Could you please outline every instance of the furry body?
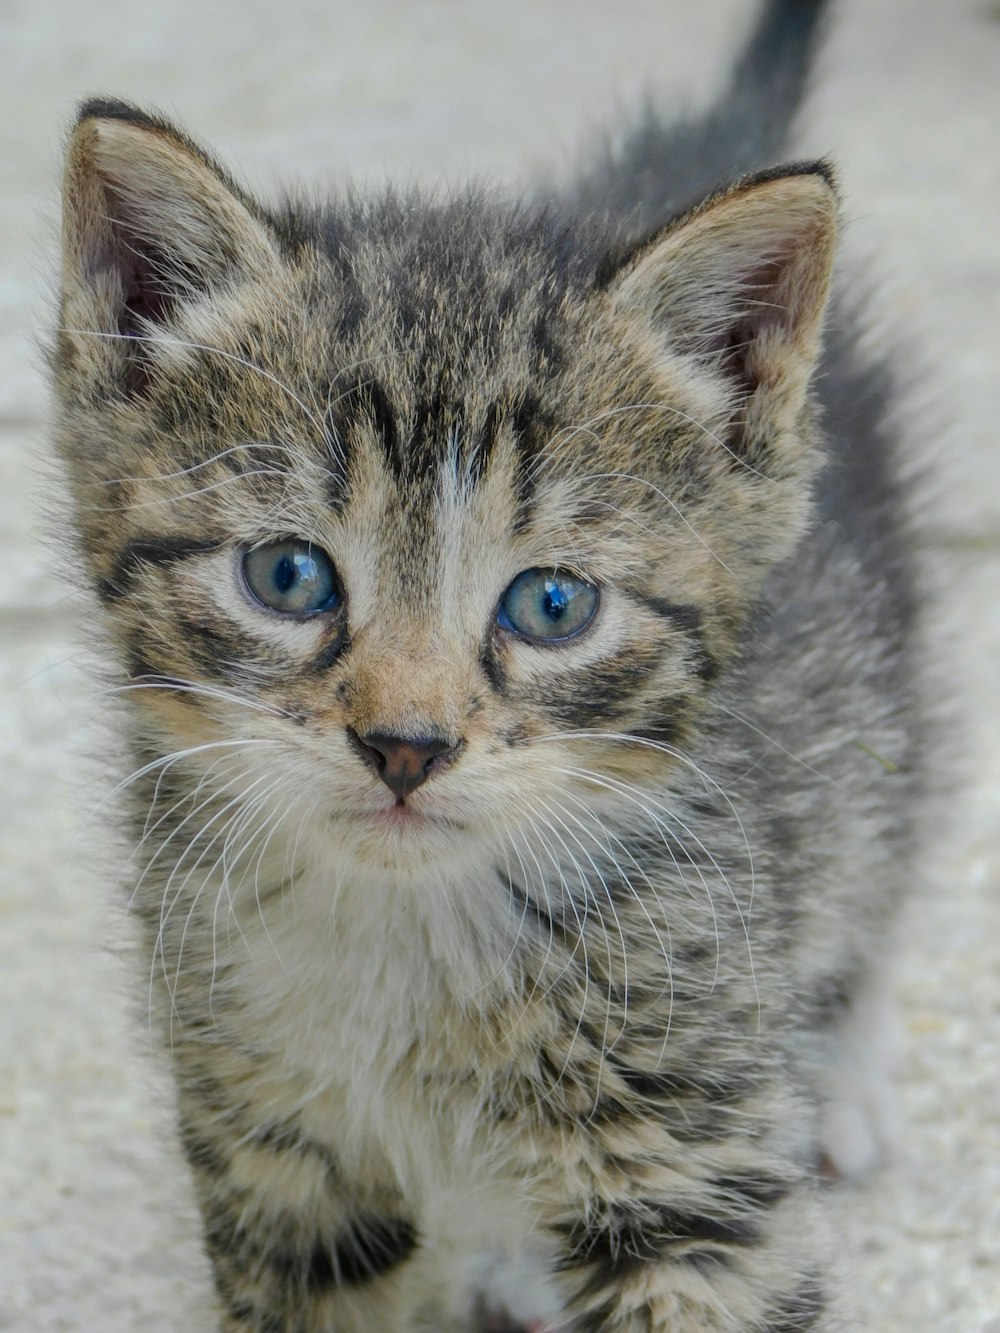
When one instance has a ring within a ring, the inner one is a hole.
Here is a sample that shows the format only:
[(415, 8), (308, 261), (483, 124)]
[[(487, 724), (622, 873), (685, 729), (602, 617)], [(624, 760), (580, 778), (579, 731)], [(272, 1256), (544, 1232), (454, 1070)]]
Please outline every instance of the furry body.
[[(906, 653), (910, 590), (886, 425), (887, 376), (856, 361), (839, 311), (818, 386), (830, 457), (826, 472), (809, 388), (830, 272), (836, 208), (827, 168), (798, 165), (748, 177), (686, 212), (722, 175), (766, 166), (800, 90), (818, 6), (770, 6), (728, 100), (706, 125), (668, 132), (651, 120), (566, 197), (516, 204), (475, 190), (441, 201), (414, 194), (264, 209), (172, 127), (114, 102), (85, 106), (68, 153), (63, 311), (55, 359), (60, 442), (74, 489), (81, 546), (122, 671), (134, 772), (126, 790), (137, 847), (134, 896), (178, 1091), (178, 1110), (228, 1331), (469, 1330), (493, 1311), (583, 1333), (824, 1328), (826, 1249), (813, 1186), (823, 1147), (859, 1166), (873, 1147), (825, 1136), (837, 1051), (909, 868), (915, 734)], [(340, 583), (337, 607), (322, 615), (276, 615), (246, 592), (244, 554), (290, 537), (328, 553)], [(600, 610), (584, 633), (555, 645), (507, 632), (496, 606), (522, 571), (567, 570), (600, 590)], [(449, 747), (411, 795), (392, 800), (364, 738), (433, 736)], [(747, 104), (758, 111), (761, 133), (733, 146)], [(789, 95), (762, 97), (767, 67)]]

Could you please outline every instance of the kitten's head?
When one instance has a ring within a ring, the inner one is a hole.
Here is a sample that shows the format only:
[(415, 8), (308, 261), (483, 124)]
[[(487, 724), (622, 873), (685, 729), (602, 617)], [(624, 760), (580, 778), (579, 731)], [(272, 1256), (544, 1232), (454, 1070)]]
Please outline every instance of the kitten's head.
[(123, 670), (138, 687), (131, 697), (144, 752), (195, 750), (190, 763), (215, 771), (334, 836), (352, 855), (389, 865), (500, 844), (517, 826), (548, 821), (566, 841), (594, 804), (625, 805), (637, 783), (662, 782), (736, 648), (768, 567), (791, 551), (805, 524), (816, 457), (807, 392), (827, 292), (835, 226), (835, 196), (824, 167), (794, 167), (742, 182), (641, 242), (543, 210), (469, 193), (438, 203), (412, 194), (270, 210), (256, 203), (174, 127), (115, 102), (85, 105), (69, 144), (65, 193), (63, 296), (55, 359), (60, 447), (72, 478), (83, 559), (100, 597)]

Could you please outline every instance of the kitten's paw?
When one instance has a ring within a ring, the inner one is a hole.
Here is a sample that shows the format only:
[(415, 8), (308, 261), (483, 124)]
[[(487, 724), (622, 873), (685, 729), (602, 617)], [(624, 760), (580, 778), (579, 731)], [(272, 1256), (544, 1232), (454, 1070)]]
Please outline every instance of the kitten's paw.
[(895, 1097), (887, 1079), (882, 1079), (882, 1088), (853, 1086), (844, 1093), (834, 1095), (823, 1109), (820, 1124), (820, 1144), (825, 1169), (833, 1176), (852, 1179), (862, 1178), (887, 1160), (897, 1135), (898, 1114)]
[(498, 1259), (483, 1265), (479, 1275), (473, 1327), (477, 1333), (568, 1333), (568, 1328), (559, 1312), (560, 1303), (556, 1297), (543, 1266), (526, 1256), (516, 1259)]
[(817, 1079), (821, 1105), (819, 1129), (820, 1148), (825, 1166), (831, 1175), (857, 1180), (887, 1161), (899, 1137), (900, 1117), (897, 1097), (891, 1081), (893, 1054), (897, 1044), (894, 1015), (884, 986), (870, 986), (855, 997), (834, 1029), (829, 1056)]
[(512, 1320), (506, 1313), (500, 1314), (486, 1315), (481, 1327), (483, 1333), (565, 1333), (564, 1325), (557, 1326), (545, 1320), (534, 1320), (522, 1321)]

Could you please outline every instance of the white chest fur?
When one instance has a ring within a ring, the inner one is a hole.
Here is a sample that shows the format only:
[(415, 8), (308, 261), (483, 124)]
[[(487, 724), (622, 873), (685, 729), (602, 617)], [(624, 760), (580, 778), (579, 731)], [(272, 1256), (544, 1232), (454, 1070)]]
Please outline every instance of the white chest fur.
[[(316, 867), (259, 910), (253, 895), (237, 901), (240, 930), (233, 935), (229, 956), (242, 1039), (268, 1056), (268, 1102), (273, 1115), (296, 1116), (310, 1136), (328, 1146), (349, 1176), (362, 1180), (373, 1174), (399, 1189), (415, 1211), (426, 1246), (428, 1272), (423, 1286), (458, 1327), (466, 1327), (473, 1302), (485, 1293), (490, 1304), (522, 1320), (554, 1319), (562, 1308), (551, 1282), (548, 1246), (538, 1237), (529, 1186), (511, 1168), (501, 1137), (490, 1128), (482, 1078), (495, 1053), (476, 1049), (471, 1034), (481, 1030), (474, 1020), (486, 990), (504, 986), (504, 962), (511, 949), (504, 912), (487, 898), (494, 888), (469, 866), (447, 873), (365, 872), (355, 864), (341, 875)], [(472, 899), (479, 901), (475, 929), (469, 926)]]

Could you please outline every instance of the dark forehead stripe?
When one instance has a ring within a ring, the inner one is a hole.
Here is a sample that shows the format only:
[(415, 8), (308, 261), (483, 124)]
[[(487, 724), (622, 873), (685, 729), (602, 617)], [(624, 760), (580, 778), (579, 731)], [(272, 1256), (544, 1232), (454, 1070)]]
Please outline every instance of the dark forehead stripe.
[(538, 394), (528, 389), (519, 398), (510, 417), (510, 424), (517, 453), (517, 503), (515, 529), (520, 532), (529, 524), (533, 514), (540, 459), (555, 430), (555, 415), (545, 408)]
[(553, 428), (553, 414), (542, 407), (538, 397), (530, 388), (491, 401), (474, 429), (466, 435), (462, 452), (468, 481), (475, 487), (488, 471), (499, 441), (506, 436), (513, 442), (515, 466), (514, 482), (518, 496), (516, 526), (520, 531), (530, 519), (538, 459)]
[(327, 497), (336, 509), (342, 507), (346, 499), (350, 454), (358, 434), (366, 425), (373, 430), (393, 471), (397, 472), (401, 447), (398, 415), (385, 388), (375, 375), (355, 374), (348, 369), (335, 377), (330, 385), (327, 418), (328, 428), (333, 438), (331, 444), (335, 463), (331, 466)]
[[(363, 423), (371, 428), (379, 442), (388, 471), (397, 481), (410, 484), (435, 478), (441, 459), (452, 455), (464, 481), (476, 487), (489, 470), (499, 439), (506, 434), (512, 439), (515, 453), (520, 522), (527, 522), (538, 456), (552, 428), (553, 415), (543, 409), (537, 396), (530, 389), (494, 397), (479, 414), (470, 418), (466, 406), (446, 390), (446, 375), (442, 369), (423, 385), (414, 403), (407, 410), (394, 403), (380, 380), (372, 375), (338, 387), (336, 380), (331, 391), (330, 423), (340, 457), (349, 457), (352, 442)], [(340, 470), (331, 470), (331, 499), (339, 508), (344, 502), (347, 482)]]
[[(447, 403), (443, 390), (443, 373), (439, 372), (423, 389), (411, 407), (394, 403), (388, 391), (376, 375), (364, 375), (341, 386), (335, 379), (331, 392), (330, 422), (340, 451), (348, 457), (359, 431), (368, 426), (373, 432), (381, 447), (384, 461), (389, 472), (397, 481), (411, 481), (434, 473), (433, 463), (441, 456), (453, 425), (460, 417), (460, 409)], [(338, 502), (342, 501), (342, 492), (338, 492)]]
[(389, 457), (389, 464), (399, 478), (412, 481), (432, 475), (436, 472), (435, 464), (442, 457), (451, 432), (461, 422), (461, 407), (449, 401), (445, 389), (445, 370), (439, 367), (438, 373), (421, 388), (409, 425), (410, 429), (405, 451), (398, 450), (395, 457)]
[(497, 399), (488, 405), (480, 423), (469, 442), (466, 464), (466, 474), (470, 485), (474, 487), (480, 482), (488, 470), (496, 444), (498, 430), (503, 417), (504, 407)]
[[(380, 380), (374, 376), (364, 377), (338, 390), (336, 381), (331, 396), (330, 418), (340, 452), (349, 456), (353, 439), (363, 424), (370, 427), (381, 445), (384, 461), (391, 475), (399, 482), (410, 483), (436, 477), (438, 462), (448, 454), (453, 438), (459, 443), (460, 461), (467, 465), (469, 478), (476, 484), (487, 470), (504, 410), (499, 401), (490, 405), (479, 423), (470, 432), (464, 428), (464, 406), (445, 392), (445, 372), (441, 370), (421, 387), (415, 402), (407, 407), (394, 403)], [(333, 480), (338, 505), (344, 500), (339, 477)]]
[(374, 429), (382, 442), (387, 458), (398, 458), (400, 451), (400, 435), (394, 410), (387, 394), (380, 382), (375, 378), (367, 383), (367, 396), (365, 408)]

